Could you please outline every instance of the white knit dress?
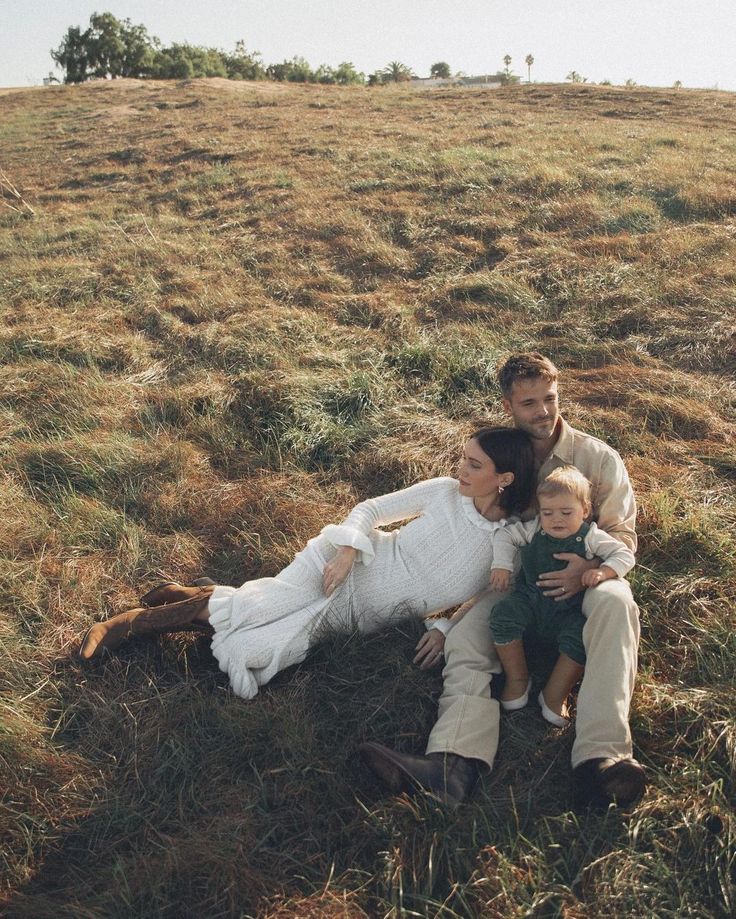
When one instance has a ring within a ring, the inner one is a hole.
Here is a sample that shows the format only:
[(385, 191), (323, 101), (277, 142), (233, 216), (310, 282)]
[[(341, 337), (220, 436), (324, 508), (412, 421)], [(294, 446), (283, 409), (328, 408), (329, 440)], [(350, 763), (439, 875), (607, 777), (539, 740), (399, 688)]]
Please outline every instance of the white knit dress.
[[(460, 496), (458, 480), (438, 477), (394, 493), (359, 503), (341, 525), (328, 525), (277, 576), (250, 581), (238, 588), (217, 586), (209, 601), (210, 622), (215, 631), (211, 647), (222, 671), (228, 674), (234, 693), (248, 700), (278, 672), (304, 659), (310, 647), (330, 630), (374, 631), (400, 618), (424, 617), (464, 602), (487, 585), (492, 559), (493, 532), (507, 521), (491, 522), (478, 513), (471, 498)], [(359, 551), (347, 580), (328, 598), (322, 590), (323, 568), (341, 546), (350, 546)], [(376, 527), (414, 518), (397, 530), (385, 532)]]

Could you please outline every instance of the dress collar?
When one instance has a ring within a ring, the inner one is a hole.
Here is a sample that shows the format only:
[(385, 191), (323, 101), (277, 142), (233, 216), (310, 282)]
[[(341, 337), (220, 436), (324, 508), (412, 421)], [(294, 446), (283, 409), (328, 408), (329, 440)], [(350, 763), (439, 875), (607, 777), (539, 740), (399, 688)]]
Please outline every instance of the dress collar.
[(499, 521), (490, 521), (477, 511), (473, 499), (474, 498), (460, 495), (461, 500), (465, 514), (469, 521), (474, 525), (482, 529), (490, 531), (494, 531), (499, 528), (507, 525), (507, 519), (503, 518)]

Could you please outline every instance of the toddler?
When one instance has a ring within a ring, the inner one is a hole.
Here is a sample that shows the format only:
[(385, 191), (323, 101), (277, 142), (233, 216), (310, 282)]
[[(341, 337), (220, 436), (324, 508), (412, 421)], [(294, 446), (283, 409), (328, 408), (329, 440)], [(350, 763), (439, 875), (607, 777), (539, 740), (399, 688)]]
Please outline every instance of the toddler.
[(533, 633), (542, 640), (556, 645), (560, 653), (547, 683), (538, 698), (544, 719), (557, 726), (568, 725), (566, 702), (572, 688), (583, 673), (585, 657), (582, 635), (585, 618), (582, 612), (583, 591), (566, 600), (557, 601), (544, 595), (537, 586), (538, 574), (565, 568), (568, 561), (554, 558), (557, 553), (574, 553), (588, 559), (602, 558), (600, 567), (583, 572), (582, 584), (592, 589), (605, 580), (625, 576), (635, 564), (634, 554), (627, 546), (586, 520), (591, 511), (591, 484), (576, 467), (566, 466), (555, 469), (537, 488), (539, 516), (526, 523), (517, 523), (498, 529), (494, 535), (493, 566), (490, 577), (490, 587), (501, 592), (509, 589), (515, 558), (515, 550), (520, 548), (521, 570), (513, 592), (494, 606), (491, 612), (491, 626), (496, 649), (507, 678), (500, 705), (510, 711), (526, 706), (531, 687), (522, 640), (524, 633)]

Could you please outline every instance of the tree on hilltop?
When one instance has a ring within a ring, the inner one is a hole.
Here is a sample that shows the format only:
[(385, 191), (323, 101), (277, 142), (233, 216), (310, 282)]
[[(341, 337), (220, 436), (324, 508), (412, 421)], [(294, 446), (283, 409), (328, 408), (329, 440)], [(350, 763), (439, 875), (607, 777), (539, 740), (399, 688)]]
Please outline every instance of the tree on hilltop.
[(341, 62), (335, 70), (336, 81), (339, 85), (364, 84), (366, 79), (365, 75), (362, 71), (357, 71), (352, 62)]
[(587, 78), (583, 76), (573, 69), (566, 77), (566, 80), (571, 82), (575, 84), (587, 83)]
[(216, 49), (176, 43), (169, 47), (160, 49), (156, 53), (151, 69), (151, 77), (162, 79), (187, 79), (213, 77), (229, 77), (225, 61), (221, 52)]
[(58, 48), (50, 52), (55, 63), (65, 71), (64, 82), (69, 83), (80, 83), (88, 78), (88, 63), (86, 35), (79, 27), (70, 27)]
[(445, 62), (435, 62), (430, 69), (430, 75), (432, 78), (447, 79), (451, 77), (451, 70), (449, 64)]
[(271, 64), (266, 69), (266, 76), (270, 79), (277, 81), (283, 81), (299, 83), (315, 82), (315, 76), (310, 65), (303, 57), (295, 56), (290, 60), (286, 60), (279, 64)]
[(95, 14), (90, 17), (90, 26), (83, 32), (77, 27), (69, 28), (59, 47), (51, 52), (52, 59), (65, 71), (65, 83), (78, 83), (90, 78), (143, 77), (149, 75), (154, 55), (154, 43), (143, 25), (135, 25), (128, 19), (121, 21), (109, 13)]
[(304, 58), (296, 56), (291, 60), (265, 67), (258, 52), (249, 52), (242, 40), (237, 41), (234, 52), (177, 42), (165, 48), (157, 37), (151, 37), (143, 25), (135, 25), (128, 19), (121, 21), (109, 12), (90, 16), (89, 28), (69, 27), (58, 48), (51, 51), (52, 60), (65, 71), (64, 83), (80, 83), (94, 77), (109, 79), (124, 77), (168, 79), (188, 79), (200, 77), (222, 77), (240, 80), (261, 80), (266, 78), (294, 82), (315, 82), (344, 84), (365, 82), (365, 76), (357, 71), (351, 62), (343, 62), (335, 69), (322, 64), (315, 72)]
[(336, 69), (326, 65), (320, 65), (314, 73), (315, 81), (322, 84), (335, 84), (340, 85), (365, 84), (365, 74), (356, 70), (352, 62), (341, 62)]
[(512, 57), (508, 54), (506, 54), (503, 59), (504, 63), (504, 72), (508, 78), (511, 75), (510, 66), (512, 62)]
[(531, 83), (531, 68), (534, 63), (534, 58), (532, 54), (528, 54), (525, 59), (525, 63), (528, 69), (528, 82)]
[(265, 78), (265, 69), (259, 52), (248, 52), (243, 39), (236, 42), (234, 53), (230, 54), (221, 51), (226, 68), (228, 77), (232, 79), (253, 80), (260, 80)]
[(393, 82), (397, 83), (410, 81), (414, 76), (413, 71), (406, 65), (400, 62), (394, 61), (388, 64), (380, 73), (384, 82)]

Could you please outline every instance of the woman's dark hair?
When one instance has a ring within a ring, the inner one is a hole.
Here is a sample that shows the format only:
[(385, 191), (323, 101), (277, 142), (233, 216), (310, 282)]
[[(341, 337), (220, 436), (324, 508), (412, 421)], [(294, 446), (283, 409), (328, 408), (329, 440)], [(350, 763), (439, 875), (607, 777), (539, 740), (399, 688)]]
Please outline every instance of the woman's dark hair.
[(534, 456), (530, 438), (523, 430), (507, 427), (484, 427), (476, 431), (472, 436), (493, 462), (498, 473), (514, 472), (514, 482), (504, 490), (499, 499), (499, 506), (507, 512), (520, 514), (530, 506), (535, 491), (536, 479), (534, 467)]

